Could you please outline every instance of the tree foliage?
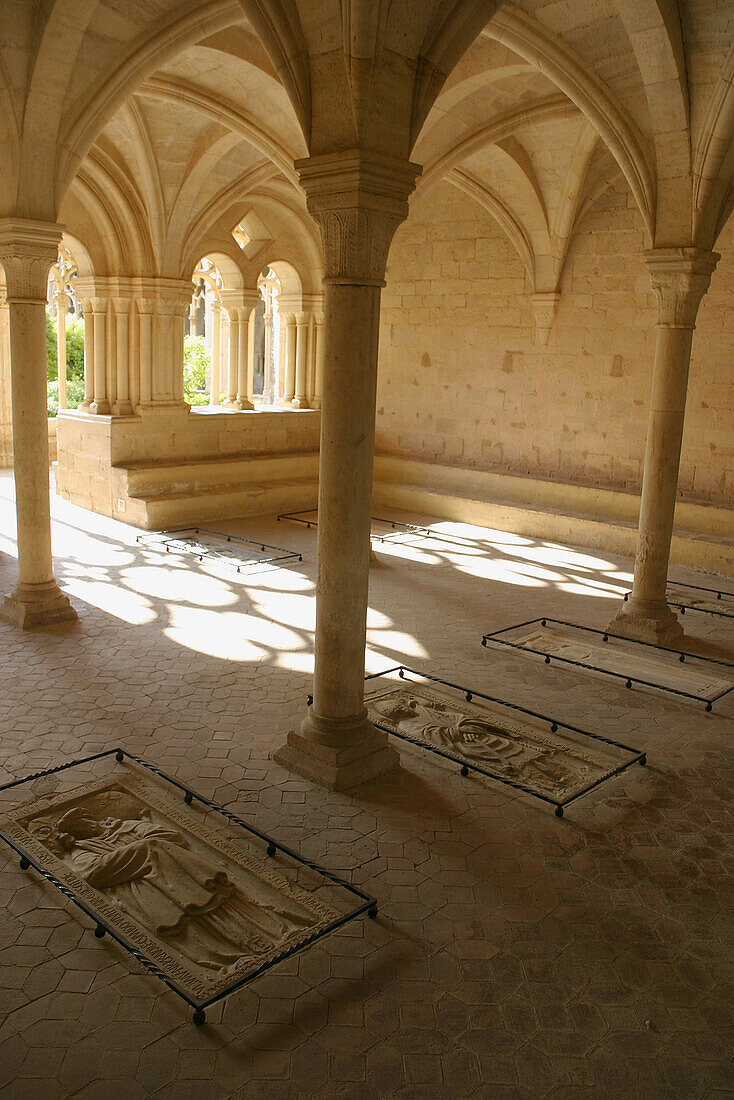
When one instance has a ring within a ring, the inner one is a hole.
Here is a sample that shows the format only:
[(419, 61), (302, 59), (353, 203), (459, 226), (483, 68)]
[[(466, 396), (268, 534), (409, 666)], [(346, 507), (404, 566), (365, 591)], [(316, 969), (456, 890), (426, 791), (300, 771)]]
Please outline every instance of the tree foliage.
[(211, 362), (205, 338), (198, 336), (184, 336), (184, 362), (183, 371), (185, 400), (191, 405), (206, 405), (209, 400), (207, 393), (207, 375), (211, 366)]
[[(84, 396), (84, 323), (82, 318), (68, 314), (66, 320), (67, 408), (77, 408)], [(58, 410), (58, 322), (46, 312), (46, 333), (48, 417), (56, 417)]]

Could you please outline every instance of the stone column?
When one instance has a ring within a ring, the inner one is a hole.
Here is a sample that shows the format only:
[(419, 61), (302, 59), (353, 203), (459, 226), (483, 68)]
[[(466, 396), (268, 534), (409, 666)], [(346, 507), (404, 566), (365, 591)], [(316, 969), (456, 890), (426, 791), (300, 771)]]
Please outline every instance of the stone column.
[(228, 406), (236, 406), (237, 396), (239, 341), (239, 319), (236, 307), (228, 307), (229, 321), (229, 343), (228, 380), (227, 395), (224, 404)]
[(291, 404), (297, 408), (309, 408), (306, 392), (306, 371), (309, 323), (309, 314), (305, 312), (300, 312), (295, 315), (296, 325), (296, 351), (295, 374), (295, 393)]
[(13, 465), (12, 432), (11, 374), (10, 355), (9, 316), (6, 288), (3, 284), (0, 288), (0, 468), (7, 468)]
[(670, 547), (672, 537), (692, 340), (698, 308), (719, 258), (718, 254), (695, 248), (684, 247), (649, 250), (645, 255), (658, 305), (658, 314), (651, 400), (645, 455), (637, 547), (632, 594), (609, 624), (609, 631), (642, 641), (666, 645), (682, 636), (683, 630), (665, 598)]
[(139, 362), (139, 405), (144, 408), (152, 406), (153, 380), (153, 317), (155, 306), (155, 300), (151, 298), (136, 297), (136, 307), (138, 316)]
[(69, 302), (69, 297), (65, 290), (60, 288), (55, 291), (54, 298), (57, 315), (57, 348), (59, 409), (67, 409), (67, 373), (66, 350), (66, 321)]
[(210, 392), (210, 405), (215, 406), (219, 404), (220, 382), (221, 342), (221, 305), (216, 298), (211, 301), (210, 310), (212, 330), (211, 353), (212, 358)]
[(284, 384), (282, 396), (283, 404), (291, 404), (295, 395), (296, 353), (296, 342), (297, 334), (296, 315), (292, 313), (281, 314), (281, 323), (285, 331), (285, 341)]
[(333, 790), (360, 784), (396, 767), (400, 758), (385, 736), (369, 722), (364, 703), (364, 668), (370, 556), (370, 531), (380, 300), (388, 251), (395, 229), (405, 218), (418, 167), (406, 161), (352, 151), (315, 157), (296, 163), (310, 210), (321, 230), (325, 257), (325, 336), (324, 391), (321, 431), (318, 541), (318, 569), (313, 703), (298, 732), (293, 730), (275, 758), (282, 764)]
[(273, 347), (274, 333), (273, 317), (272, 310), (268, 308), (269, 303), (266, 298), (266, 307), (263, 315), (264, 329), (264, 375), (263, 396), (267, 404), (273, 404), (275, 400), (274, 381)]
[(108, 299), (104, 298), (92, 298), (91, 303), (94, 318), (93, 331), (93, 372), (94, 398), (90, 406), (90, 412), (99, 415), (110, 415), (111, 409), (108, 398), (107, 383), (106, 346), (107, 314)]
[(118, 297), (113, 299), (115, 314), (115, 357), (114, 361), (116, 378), (116, 399), (113, 408), (114, 415), (129, 416), (133, 412), (130, 396), (130, 321), (131, 299), (127, 297)]
[(54, 579), (51, 549), (47, 412), (46, 326), (45, 317), (48, 273), (57, 258), (61, 229), (55, 224), (9, 218), (0, 221), (0, 259), (6, 274), (10, 327), (12, 408), (19, 582), (11, 596), (6, 597), (0, 614), (5, 619), (25, 629), (77, 619), (76, 613)]
[(252, 300), (245, 295), (245, 303), (237, 308), (239, 321), (238, 328), (237, 383), (237, 395), (236, 408), (243, 410), (254, 410), (253, 392), (251, 347), (252, 343), (250, 331), (253, 323), (253, 312), (258, 296), (252, 296)]
[(324, 315), (319, 313), (314, 316), (314, 338), (315, 342), (314, 363), (314, 389), (312, 401), (312, 407), (320, 410), (322, 403), (324, 362), (324, 341), (323, 337), (324, 321)]

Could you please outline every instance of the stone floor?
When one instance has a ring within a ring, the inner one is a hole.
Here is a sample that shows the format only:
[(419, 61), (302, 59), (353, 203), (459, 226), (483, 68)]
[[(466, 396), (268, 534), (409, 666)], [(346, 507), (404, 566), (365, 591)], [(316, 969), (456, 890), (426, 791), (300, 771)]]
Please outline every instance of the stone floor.
[[(413, 540), (379, 548), (372, 574), (368, 670), (402, 662), (525, 704), (647, 750), (648, 768), (635, 767), (582, 800), (561, 821), (539, 803), (400, 742), (401, 771), (349, 794), (328, 794), (270, 762), (269, 755), (303, 714), (310, 683), (316, 533), (267, 517), (226, 524), (226, 529), (303, 550), (304, 564), (237, 575), (136, 547), (134, 530), (55, 501), (54, 545), (59, 579), (81, 613), (79, 626), (26, 634), (0, 623), (0, 724), (4, 747), (0, 777), (16, 777), (120, 742), (377, 895), (382, 906), (377, 921), (358, 921), (229, 998), (197, 1030), (183, 1004), (107, 939), (98, 942), (62, 897), (0, 851), (0, 1095), (6, 1100), (179, 1098), (402, 1097), (734, 1097), (734, 917), (732, 837), (734, 833), (734, 695), (706, 714), (701, 706), (653, 691), (625, 690), (607, 678), (545, 665), (527, 656), (481, 648), (480, 634), (542, 614), (603, 627), (630, 581), (630, 560), (447, 523), (438, 525), (468, 537), (466, 545)], [(734, 662), (734, 631), (724, 620), (690, 612), (684, 620), (693, 648)], [(12, 482), (0, 477), (0, 590), (8, 591), (14, 579)], [(706, 578), (675, 569), (675, 579), (706, 583)]]

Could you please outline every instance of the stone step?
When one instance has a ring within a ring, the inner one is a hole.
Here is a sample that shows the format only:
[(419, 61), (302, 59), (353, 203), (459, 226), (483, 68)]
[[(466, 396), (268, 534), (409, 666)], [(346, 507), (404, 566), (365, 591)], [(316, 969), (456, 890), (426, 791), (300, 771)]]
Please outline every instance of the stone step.
[(170, 493), (164, 496), (130, 497), (127, 521), (150, 530), (155, 530), (208, 523), (220, 520), (285, 511), (316, 508), (318, 496), (318, 481), (314, 479), (299, 479), (290, 481), (257, 483), (249, 483), (238, 488)]
[[(636, 551), (637, 525), (633, 519), (590, 515), (514, 500), (495, 500), (465, 492), (422, 484), (386, 480), (377, 468), (373, 499), (376, 504), (408, 512), (419, 513), (530, 537), (633, 557)], [(676, 529), (671, 546), (671, 562), (685, 567), (734, 577), (734, 538)]]
[(318, 453), (271, 454), (267, 456), (253, 455), (200, 459), (174, 463), (128, 463), (115, 469), (124, 472), (127, 491), (130, 496), (148, 499), (171, 495), (222, 491), (230, 489), (238, 490), (245, 486), (310, 479), (318, 479)]

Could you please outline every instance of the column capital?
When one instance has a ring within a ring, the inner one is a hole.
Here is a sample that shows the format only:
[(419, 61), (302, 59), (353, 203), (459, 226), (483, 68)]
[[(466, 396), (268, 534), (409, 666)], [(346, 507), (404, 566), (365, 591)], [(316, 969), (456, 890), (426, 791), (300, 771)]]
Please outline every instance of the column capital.
[(693, 328), (700, 303), (709, 286), (711, 276), (721, 255), (693, 247), (668, 247), (643, 251), (643, 255), (650, 274), (652, 288), (658, 303), (658, 324), (670, 327)]
[(220, 292), (221, 304), (232, 319), (235, 315), (239, 319), (247, 320), (262, 298), (256, 291), (234, 290), (224, 290)]
[(346, 152), (316, 156), (296, 161), (295, 166), (307, 198), (307, 208), (319, 227), (322, 238), (325, 262), (325, 282), (383, 286), (389, 248), (395, 231), (408, 214), (408, 200), (422, 167), (405, 159), (385, 156), (358, 150), (350, 150)]
[(540, 345), (547, 346), (550, 332), (553, 326), (561, 295), (559, 291), (539, 291), (532, 294), (532, 301), (535, 317), (535, 329), (537, 339)]
[(0, 222), (0, 260), (5, 270), (8, 300), (46, 302), (49, 269), (58, 259), (58, 248), (64, 228), (57, 224), (19, 218), (2, 218)]

